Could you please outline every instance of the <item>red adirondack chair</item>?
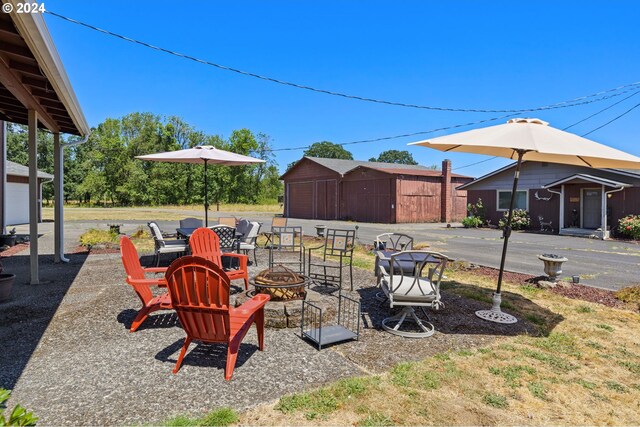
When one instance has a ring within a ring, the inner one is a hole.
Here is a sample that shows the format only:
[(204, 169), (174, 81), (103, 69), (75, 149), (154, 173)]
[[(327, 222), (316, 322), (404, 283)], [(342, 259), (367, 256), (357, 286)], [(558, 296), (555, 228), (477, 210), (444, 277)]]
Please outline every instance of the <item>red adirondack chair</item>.
[(193, 340), (209, 343), (227, 343), (227, 355), (225, 373), (225, 379), (230, 380), (233, 374), (238, 352), (241, 342), (253, 323), (256, 324), (259, 348), (262, 352), (264, 345), (264, 306), (271, 297), (260, 293), (236, 308), (229, 307), (230, 281), (226, 273), (214, 262), (195, 256), (180, 257), (170, 265), (166, 274), (169, 291), (174, 308), (187, 335), (175, 366), (173, 373), (177, 373), (190, 344)]
[(126, 282), (131, 285), (142, 302), (143, 306), (139, 311), (130, 328), (130, 332), (135, 332), (148, 316), (152, 312), (159, 310), (172, 309), (171, 301), (167, 293), (154, 297), (151, 290), (151, 286), (162, 286), (166, 287), (167, 283), (165, 277), (147, 278), (144, 273), (166, 273), (167, 267), (145, 268), (141, 266), (137, 251), (130, 239), (126, 236), (122, 236), (120, 242), (121, 257), (127, 277)]
[(248, 255), (232, 253), (223, 253), (220, 248), (220, 241), (218, 236), (215, 232), (208, 228), (203, 227), (195, 230), (191, 236), (189, 242), (191, 249), (192, 255), (204, 258), (213, 262), (220, 267), (223, 268), (221, 256), (225, 256), (239, 259), (239, 269), (228, 269), (224, 271), (230, 280), (243, 279), (245, 286), (245, 290), (248, 290)]

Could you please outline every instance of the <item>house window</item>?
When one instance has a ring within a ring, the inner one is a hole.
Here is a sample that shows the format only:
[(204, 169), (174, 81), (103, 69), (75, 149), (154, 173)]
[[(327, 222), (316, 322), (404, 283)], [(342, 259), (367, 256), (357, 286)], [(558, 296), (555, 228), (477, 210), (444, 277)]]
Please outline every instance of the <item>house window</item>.
[[(510, 203), (511, 195), (512, 191), (502, 190), (497, 190), (497, 211), (508, 211)], [(516, 196), (514, 205), (514, 209), (521, 209), (528, 210), (528, 190), (519, 190), (516, 192)]]

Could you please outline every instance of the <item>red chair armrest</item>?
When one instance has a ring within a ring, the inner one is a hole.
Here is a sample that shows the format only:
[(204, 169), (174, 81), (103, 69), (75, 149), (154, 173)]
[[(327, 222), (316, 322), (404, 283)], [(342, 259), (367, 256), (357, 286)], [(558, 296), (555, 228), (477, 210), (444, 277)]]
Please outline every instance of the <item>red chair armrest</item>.
[(166, 273), (168, 267), (150, 267), (146, 268), (143, 268), (144, 272), (147, 273)]
[(248, 256), (243, 254), (229, 253), (222, 253), (222, 256), (232, 257), (234, 258), (238, 258), (240, 262), (240, 270), (245, 271), (247, 271), (248, 263)]
[(157, 286), (166, 287), (167, 285), (166, 279), (163, 276), (162, 278), (158, 278), (138, 279), (127, 279), (127, 282), (132, 285), (140, 285)]
[(270, 296), (265, 294), (257, 294), (237, 308), (233, 309), (233, 313), (244, 315), (250, 315), (254, 313), (265, 306), (266, 303), (270, 300)]

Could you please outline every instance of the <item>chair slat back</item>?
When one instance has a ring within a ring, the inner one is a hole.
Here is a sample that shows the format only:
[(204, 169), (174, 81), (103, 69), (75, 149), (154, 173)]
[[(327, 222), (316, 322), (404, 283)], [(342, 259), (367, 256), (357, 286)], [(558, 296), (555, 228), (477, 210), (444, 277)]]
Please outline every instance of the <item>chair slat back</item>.
[(258, 237), (261, 226), (261, 224), (257, 222), (250, 222), (248, 230), (243, 240), (246, 243), (255, 243), (255, 241)]
[(180, 228), (198, 228), (203, 226), (203, 222), (202, 220), (197, 218), (190, 217), (182, 220), (180, 220), (179, 225), (180, 223)]
[(192, 256), (187, 256), (174, 261), (167, 270), (166, 276), (172, 304), (187, 335), (193, 339), (211, 342), (227, 342), (230, 335), (229, 298), (230, 288), (230, 281), (226, 274), (214, 263), (203, 258)]
[(217, 225), (210, 228), (218, 236), (219, 240), (219, 244), (221, 248), (231, 250), (235, 247), (235, 237), (236, 231), (235, 227), (232, 227), (224, 225)]
[(153, 295), (149, 286), (137, 284), (133, 283), (131, 279), (138, 280), (145, 279), (145, 274), (140, 262), (136, 248), (128, 236), (122, 236), (120, 240), (120, 245), (121, 257), (124, 268), (127, 275), (127, 283), (131, 285), (140, 298), (145, 304), (153, 298)]
[(220, 217), (219, 220), (219, 225), (223, 225), (235, 228), (237, 224), (236, 222), (236, 218), (234, 217)]
[(325, 261), (327, 256), (333, 256), (350, 257), (353, 252), (355, 240), (355, 230), (335, 229), (327, 229), (325, 235), (324, 255)]
[(164, 244), (164, 239), (162, 235), (161, 231), (159, 227), (154, 221), (148, 223), (149, 229), (150, 227), (151, 232), (156, 244), (156, 246), (163, 246)]
[(412, 237), (405, 234), (399, 233), (384, 233), (377, 236), (374, 244), (376, 250), (396, 250), (400, 251), (405, 250), (412, 250), (414, 241)]
[(291, 251), (302, 250), (303, 246), (303, 238), (302, 227), (298, 226), (293, 227), (272, 227), (273, 237), (272, 241), (274, 242), (276, 250), (285, 251)]
[(287, 218), (283, 217), (273, 217), (271, 226), (273, 230), (274, 227), (286, 227), (287, 225)]
[[(391, 256), (390, 261), (390, 273), (389, 288), (392, 293), (397, 291), (402, 287), (404, 293), (414, 293), (418, 291), (424, 295), (432, 295), (435, 293), (439, 298), (439, 291), (441, 279), (448, 260), (446, 256), (437, 252), (411, 250), (397, 253)], [(423, 288), (427, 282), (429, 288)], [(413, 271), (408, 267), (413, 265)], [(428, 279), (426, 283), (424, 279)]]
[(218, 235), (211, 229), (202, 227), (195, 230), (191, 236), (189, 242), (192, 254), (192, 255), (200, 257), (213, 262), (217, 265), (221, 266), (222, 262), (221, 258), (222, 254), (220, 247), (220, 241)]

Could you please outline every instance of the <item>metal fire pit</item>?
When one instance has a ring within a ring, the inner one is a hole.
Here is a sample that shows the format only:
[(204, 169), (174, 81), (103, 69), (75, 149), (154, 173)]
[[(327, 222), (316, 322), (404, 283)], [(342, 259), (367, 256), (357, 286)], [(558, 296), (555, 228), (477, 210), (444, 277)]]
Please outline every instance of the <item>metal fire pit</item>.
[(309, 281), (307, 277), (296, 273), (289, 269), (281, 265), (276, 265), (271, 269), (267, 269), (260, 272), (251, 282), (255, 288), (255, 293), (267, 294), (271, 296), (271, 301), (281, 301), (304, 300), (306, 296), (306, 292), (305, 288)]

